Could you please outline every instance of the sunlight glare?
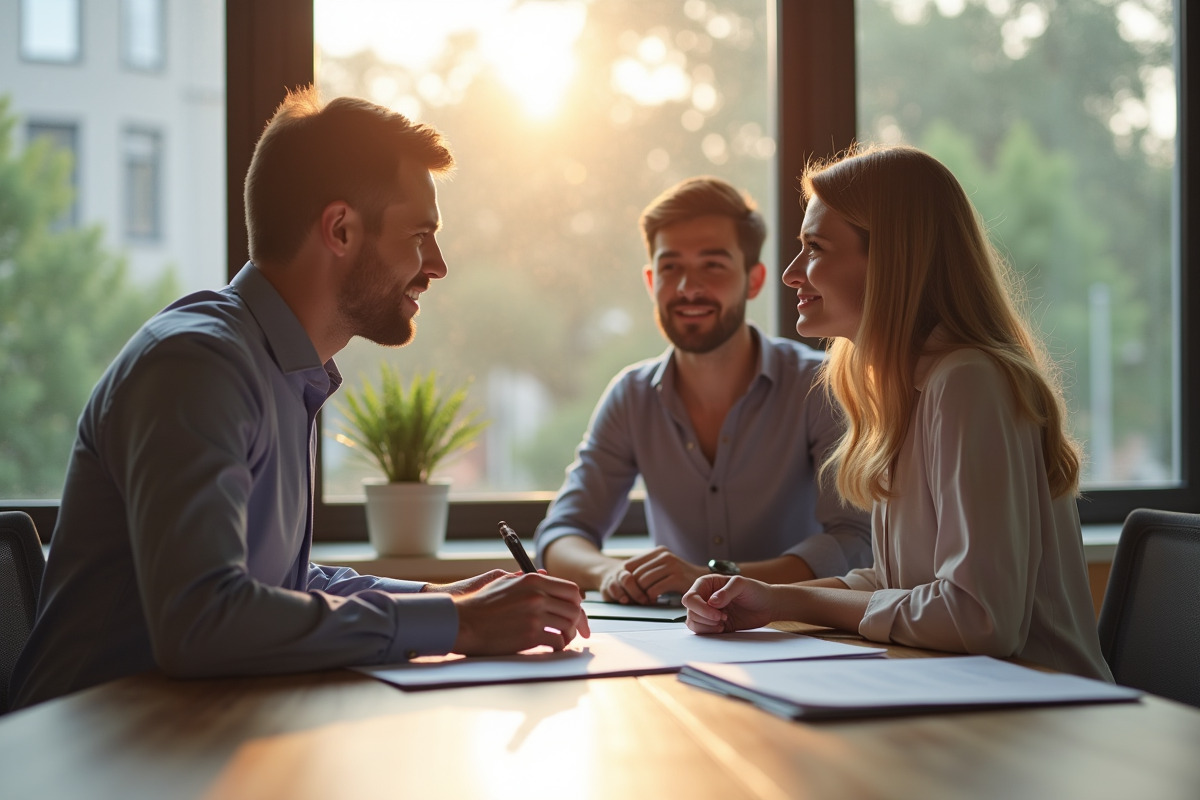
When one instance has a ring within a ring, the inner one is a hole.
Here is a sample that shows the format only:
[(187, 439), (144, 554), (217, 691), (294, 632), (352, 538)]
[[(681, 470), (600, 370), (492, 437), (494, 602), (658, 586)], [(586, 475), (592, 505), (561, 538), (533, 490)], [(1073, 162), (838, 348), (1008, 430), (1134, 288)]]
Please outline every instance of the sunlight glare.
[(503, 82), (517, 95), (528, 114), (539, 119), (546, 119), (558, 111), (564, 94), (574, 76), (576, 65), (574, 46), (582, 32), (586, 21), (587, 12), (583, 2), (526, 2), (512, 10), (498, 24), (480, 31), (480, 49), (485, 59), (493, 64)]
[(528, 796), (531, 787), (526, 782), (529, 776), (536, 776), (540, 787), (561, 787), (567, 795), (571, 786), (588, 786), (593, 779), (591, 755), (593, 748), (595, 717), (588, 697), (580, 695), (572, 699), (577, 708), (572, 712), (572, 706), (516, 712), (498, 709), (477, 715), (474, 724), (463, 731), (462, 757), (481, 778), (476, 797), (500, 800), (517, 800)]
[[(383, 62), (404, 67), (417, 75), (420, 99), (434, 105), (453, 101), (480, 71), (493, 70), (531, 116), (544, 119), (557, 112), (577, 67), (573, 50), (587, 22), (586, 0), (532, 0), (518, 4), (510, 0), (456, 0), (452, 3), (432, 3), (425, 0), (314, 0), (315, 37), (320, 51), (334, 60), (370, 50)], [(478, 44), (477, 58), (454, 68), (446, 81), (429, 71), (444, 52), (451, 35), (473, 34)], [(407, 98), (395, 96), (377, 100), (394, 107)]]

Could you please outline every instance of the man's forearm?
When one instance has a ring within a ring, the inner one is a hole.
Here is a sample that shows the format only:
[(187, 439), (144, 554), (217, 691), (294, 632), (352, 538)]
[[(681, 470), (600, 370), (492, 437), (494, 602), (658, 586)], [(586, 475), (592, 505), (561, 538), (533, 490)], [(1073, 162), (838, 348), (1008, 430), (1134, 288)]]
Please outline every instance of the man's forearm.
[(599, 589), (604, 575), (623, 561), (604, 555), (591, 541), (581, 536), (563, 536), (549, 544), (543, 555), (544, 565), (550, 574), (573, 581), (583, 590), (592, 590)]

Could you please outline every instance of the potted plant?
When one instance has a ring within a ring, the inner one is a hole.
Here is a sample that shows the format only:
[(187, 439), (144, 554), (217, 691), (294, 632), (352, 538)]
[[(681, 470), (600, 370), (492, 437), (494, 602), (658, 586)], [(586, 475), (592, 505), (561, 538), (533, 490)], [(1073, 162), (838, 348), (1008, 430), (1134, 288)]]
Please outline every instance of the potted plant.
[(469, 448), (488, 423), (476, 421), (478, 412), (459, 417), (467, 393), (463, 386), (447, 392), (438, 386), (436, 371), (414, 377), (406, 388), (396, 370), (386, 362), (382, 363), (379, 391), (364, 378), (360, 390), (347, 389), (339, 408), (344, 417), (337, 439), (382, 471), (385, 480), (364, 480), (369, 541), (380, 555), (391, 556), (428, 555), (436, 553), (445, 538), (450, 481), (431, 479), (436, 466), (447, 456)]

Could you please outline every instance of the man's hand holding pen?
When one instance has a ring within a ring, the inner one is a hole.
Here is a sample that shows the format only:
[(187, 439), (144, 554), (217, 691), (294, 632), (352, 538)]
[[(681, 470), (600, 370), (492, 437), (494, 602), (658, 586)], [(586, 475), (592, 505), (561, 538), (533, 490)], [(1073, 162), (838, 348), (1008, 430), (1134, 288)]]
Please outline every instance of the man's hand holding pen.
[[(494, 578), (477, 586), (476, 590), (454, 596), (459, 616), (459, 630), (453, 651), (469, 655), (491, 655), (508, 654), (543, 645), (562, 651), (578, 634), (590, 638), (590, 629), (586, 615), (581, 606), (582, 594), (575, 583), (550, 576), (535, 567), (513, 529), (502, 521), (498, 524), (500, 534), (521, 570), (521, 574), (493, 571)], [(459, 587), (471, 581), (480, 581), (484, 576), (449, 586)]]
[(476, 592), (453, 597), (459, 616), (459, 630), (453, 651), (468, 655), (494, 655), (509, 654), (544, 645), (561, 651), (579, 634), (586, 638), (590, 636), (590, 630), (578, 587), (572, 582), (536, 572), (524, 574), (505, 573)]

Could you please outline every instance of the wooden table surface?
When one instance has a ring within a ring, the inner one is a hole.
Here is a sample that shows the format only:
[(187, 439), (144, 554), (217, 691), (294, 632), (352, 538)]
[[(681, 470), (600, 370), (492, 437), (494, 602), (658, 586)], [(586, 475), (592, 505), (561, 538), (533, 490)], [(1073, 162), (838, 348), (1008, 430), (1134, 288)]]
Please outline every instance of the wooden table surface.
[[(0, 718), (0, 796), (15, 798), (284, 798), (295, 800), (406, 798), (780, 798), (1144, 798), (1200, 799), (1200, 710), (1150, 696), (1137, 703), (941, 714), (805, 724), (779, 719), (751, 706), (682, 684), (672, 675), (565, 681), (407, 692), (351, 671), (341, 670), (279, 677), (176, 681), (154, 674), (134, 676)], [(929, 654), (892, 647), (891, 658)]]

